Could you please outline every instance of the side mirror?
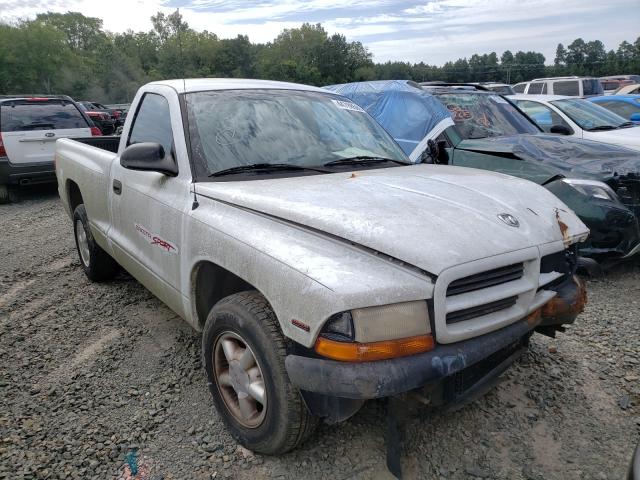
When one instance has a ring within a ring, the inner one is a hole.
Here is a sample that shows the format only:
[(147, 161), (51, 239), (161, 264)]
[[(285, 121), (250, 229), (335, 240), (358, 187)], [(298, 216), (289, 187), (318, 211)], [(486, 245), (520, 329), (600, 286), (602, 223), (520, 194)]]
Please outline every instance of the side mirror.
[(567, 127), (563, 125), (552, 125), (550, 129), (550, 133), (564, 135), (570, 135), (572, 134), (571, 130)]
[(130, 145), (126, 148), (120, 157), (120, 163), (124, 168), (132, 170), (149, 171), (155, 171), (170, 176), (178, 176), (178, 168), (173, 158), (165, 153), (164, 147), (158, 143), (138, 143)]
[(629, 120), (635, 122), (640, 122), (640, 112), (636, 112), (631, 115)]
[(447, 142), (443, 140), (441, 140), (437, 142), (438, 150), (438, 159), (437, 164), (448, 165), (449, 163), (449, 155), (447, 149)]

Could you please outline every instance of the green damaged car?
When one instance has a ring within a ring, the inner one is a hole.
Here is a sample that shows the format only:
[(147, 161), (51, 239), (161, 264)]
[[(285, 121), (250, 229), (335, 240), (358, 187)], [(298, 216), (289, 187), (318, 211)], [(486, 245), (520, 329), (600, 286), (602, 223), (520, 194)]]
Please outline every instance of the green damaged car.
[(606, 144), (545, 134), (523, 113), (506, 98), (480, 88), (437, 85), (421, 86), (411, 81), (379, 81), (336, 85), (326, 88), (349, 98), (369, 113), (388, 130), (414, 162), (422, 161), (484, 169), (524, 178), (544, 186), (574, 210), (591, 231), (589, 238), (580, 247), (580, 254), (602, 262), (625, 259), (640, 253), (640, 154), (631, 150)]

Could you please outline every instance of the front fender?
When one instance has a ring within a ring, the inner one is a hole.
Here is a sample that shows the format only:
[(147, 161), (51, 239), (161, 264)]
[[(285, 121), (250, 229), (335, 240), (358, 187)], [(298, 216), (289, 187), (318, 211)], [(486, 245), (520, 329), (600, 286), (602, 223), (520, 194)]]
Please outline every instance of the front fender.
[[(374, 254), (360, 247), (287, 222), (203, 197), (199, 207), (190, 214), (186, 245), (183, 251), (189, 266), (183, 272), (183, 285), (191, 285), (191, 271), (202, 261), (209, 261), (226, 269), (252, 285), (264, 295), (275, 311), (284, 335), (307, 347), (311, 347), (326, 319), (334, 313), (350, 309), (431, 298), (433, 293), (433, 285), (430, 278)], [(294, 319), (309, 325), (309, 332), (297, 327), (290, 322)]]

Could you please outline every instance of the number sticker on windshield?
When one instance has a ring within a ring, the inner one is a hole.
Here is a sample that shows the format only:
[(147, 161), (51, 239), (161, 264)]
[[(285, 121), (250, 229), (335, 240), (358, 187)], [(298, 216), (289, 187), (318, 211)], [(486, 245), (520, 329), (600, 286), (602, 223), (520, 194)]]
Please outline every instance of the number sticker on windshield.
[(347, 101), (338, 100), (332, 99), (332, 102), (339, 108), (347, 110), (360, 112), (363, 113), (365, 112), (361, 107), (354, 103)]

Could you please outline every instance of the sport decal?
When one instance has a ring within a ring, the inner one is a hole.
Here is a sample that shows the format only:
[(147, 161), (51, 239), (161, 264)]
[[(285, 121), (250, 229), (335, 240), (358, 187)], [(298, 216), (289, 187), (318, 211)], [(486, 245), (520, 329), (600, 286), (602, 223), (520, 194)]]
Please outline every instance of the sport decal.
[(172, 243), (168, 241), (163, 239), (156, 235), (150, 232), (144, 227), (138, 224), (135, 224), (136, 231), (151, 245), (160, 248), (163, 252), (171, 254), (178, 254), (179, 252), (178, 247)]
[(347, 110), (359, 112), (363, 113), (365, 112), (361, 107), (356, 104), (352, 102), (332, 99), (332, 102), (339, 108)]

